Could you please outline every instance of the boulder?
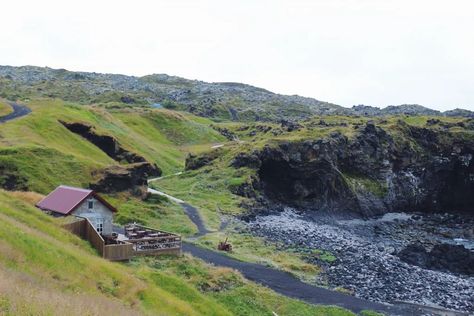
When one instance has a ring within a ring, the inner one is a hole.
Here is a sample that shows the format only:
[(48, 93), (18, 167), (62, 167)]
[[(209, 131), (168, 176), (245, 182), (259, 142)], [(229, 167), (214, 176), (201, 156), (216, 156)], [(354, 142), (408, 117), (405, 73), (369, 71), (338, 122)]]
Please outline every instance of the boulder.
[(455, 245), (443, 243), (435, 245), (429, 252), (421, 244), (410, 244), (396, 255), (404, 262), (414, 265), (419, 266), (426, 269), (443, 271), (466, 275), (470, 276), (474, 276), (474, 253), (461, 245)]
[(185, 170), (195, 170), (203, 167), (210, 164), (213, 161), (219, 157), (220, 150), (215, 150), (210, 152), (209, 152), (198, 155), (196, 155), (191, 153), (186, 157), (185, 164)]

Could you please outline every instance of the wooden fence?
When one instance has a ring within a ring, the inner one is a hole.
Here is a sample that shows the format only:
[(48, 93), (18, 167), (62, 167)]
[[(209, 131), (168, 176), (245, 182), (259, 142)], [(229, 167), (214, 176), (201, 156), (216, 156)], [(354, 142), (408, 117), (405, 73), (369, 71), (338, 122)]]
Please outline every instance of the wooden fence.
[(106, 245), (105, 241), (99, 233), (95, 229), (88, 219), (82, 218), (74, 222), (63, 225), (64, 228), (86, 240), (90, 242), (93, 247), (97, 249), (98, 253), (104, 258), (113, 261), (117, 261), (128, 260), (134, 256), (133, 244), (127, 243), (123, 243)]
[(103, 257), (109, 260), (114, 261), (119, 261), (128, 260), (134, 256), (135, 254), (133, 248), (133, 244), (127, 243), (123, 243), (119, 244), (115, 244), (105, 245), (103, 249)]

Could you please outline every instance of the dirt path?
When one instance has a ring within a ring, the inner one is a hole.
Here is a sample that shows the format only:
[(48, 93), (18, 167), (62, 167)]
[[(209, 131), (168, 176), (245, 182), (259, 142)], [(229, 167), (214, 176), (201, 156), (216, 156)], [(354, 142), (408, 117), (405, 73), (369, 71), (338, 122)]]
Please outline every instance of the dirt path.
[(13, 108), (13, 112), (7, 115), (3, 116), (0, 117), (0, 123), (3, 123), (26, 115), (30, 113), (31, 111), (28, 107), (13, 102), (9, 102), (9, 105)]

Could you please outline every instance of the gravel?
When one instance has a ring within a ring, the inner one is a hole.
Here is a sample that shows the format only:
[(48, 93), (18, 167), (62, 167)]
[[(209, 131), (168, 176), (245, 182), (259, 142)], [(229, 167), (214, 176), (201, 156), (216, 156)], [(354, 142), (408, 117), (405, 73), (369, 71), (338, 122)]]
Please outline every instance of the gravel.
[[(306, 215), (298, 214), (296, 210), (286, 208), (283, 212), (264, 216), (258, 216), (248, 225), (255, 234), (283, 244), (288, 247), (320, 249), (329, 251), (338, 259), (330, 264), (325, 264), (316, 258), (314, 262), (323, 264), (328, 285), (332, 287), (341, 287), (353, 292), (355, 296), (373, 301), (390, 303), (401, 301), (440, 307), (465, 312), (474, 312), (474, 277), (423, 269), (403, 262), (395, 255), (403, 247), (415, 241), (421, 243), (428, 248), (438, 242), (455, 242), (461, 240), (468, 246), (474, 245), (471, 235), (472, 222), (460, 220), (456, 217), (444, 216), (427, 216), (400, 214), (387, 214), (382, 218), (364, 221), (359, 219), (349, 220), (339, 220), (327, 215), (319, 215), (313, 212), (311, 218)], [(463, 236), (463, 238), (452, 238), (457, 236)], [(446, 221), (446, 225), (439, 224)]]

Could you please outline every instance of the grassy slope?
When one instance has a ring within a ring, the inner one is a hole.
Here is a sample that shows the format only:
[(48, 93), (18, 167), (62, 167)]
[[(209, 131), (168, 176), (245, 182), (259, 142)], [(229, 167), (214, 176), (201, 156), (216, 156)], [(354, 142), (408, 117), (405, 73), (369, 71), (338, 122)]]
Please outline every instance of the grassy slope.
[[(192, 302), (188, 302), (161, 288), (151, 278), (159, 272), (146, 269), (140, 271), (100, 259), (87, 243), (59, 228), (55, 219), (42, 214), (36, 209), (4, 192), (0, 192), (0, 248), (0, 261), (1, 273), (13, 276), (3, 286), (7, 291), (0, 294), (3, 310), (16, 314), (34, 313), (40, 311), (45, 314), (49, 311), (56, 314), (56, 304), (60, 303), (60, 298), (79, 294), (81, 298), (73, 308), (76, 313), (89, 312), (101, 307), (93, 306), (93, 301), (103, 301), (107, 303), (104, 308), (111, 306), (120, 311), (123, 305), (138, 312), (163, 313), (189, 315), (227, 314), (224, 307), (217, 303), (214, 299), (205, 297), (182, 281), (175, 279), (176, 285), (198, 297), (201, 302), (198, 306)], [(32, 290), (33, 300), (23, 296), (16, 296), (15, 287), (22, 285), (22, 280), (40, 289), (45, 288), (54, 299), (43, 301), (41, 295)]]
[[(218, 272), (193, 259), (186, 264), (199, 276), (199, 282), (187, 272), (176, 271), (176, 266), (182, 266), (183, 259), (167, 259), (171, 266), (162, 271), (158, 258), (153, 266), (140, 263), (129, 268), (107, 262), (97, 257), (88, 244), (58, 229), (55, 220), (42, 214), (20, 200), (28, 200), (34, 193), (16, 194), (1, 192), (0, 197), (1, 236), (0, 273), (6, 276), (1, 284), (0, 311), (7, 314), (55, 314), (67, 309), (73, 314), (102, 313), (100, 305), (119, 314), (138, 312), (195, 315), (204, 314), (271, 315), (271, 311), (294, 311), (295, 315), (348, 315), (339, 309), (312, 306), (279, 296), (270, 291), (247, 282), (238, 276), (238, 286), (224, 286), (226, 290), (217, 294), (202, 287)], [(186, 152), (191, 148), (208, 149), (214, 143), (221, 142), (225, 139), (209, 127), (210, 121), (187, 114), (160, 110), (139, 109), (134, 111), (93, 107), (81, 107), (58, 100), (31, 100), (32, 114), (3, 125), (0, 131), (0, 161), (3, 166), (13, 167), (18, 174), (26, 177), (28, 189), (45, 194), (59, 184), (86, 186), (91, 180), (90, 171), (116, 163), (96, 147), (63, 127), (57, 120), (85, 122), (94, 126), (98, 132), (113, 135), (124, 146), (154, 161), (168, 173), (181, 170)], [(140, 221), (152, 226), (190, 235), (196, 231), (181, 208), (165, 200), (154, 199), (142, 202), (123, 193), (107, 197), (120, 208), (118, 222)], [(217, 303), (216, 299), (233, 304), (229, 311)], [(17, 289), (33, 283), (25, 293)], [(70, 303), (59, 306), (65, 299)], [(215, 282), (220, 283), (220, 276)]]
[(241, 276), (227, 269), (211, 267), (196, 259), (185, 257), (138, 258), (127, 265), (109, 262), (98, 257), (93, 249), (84, 241), (58, 227), (60, 221), (43, 214), (23, 200), (35, 201), (36, 197), (30, 198), (28, 193), (15, 194), (0, 190), (0, 314), (13, 315), (57, 315), (61, 314), (76, 315), (99, 315), (105, 312), (120, 315), (140, 314), (161, 315), (272, 315), (272, 310), (283, 315), (353, 315), (339, 308), (312, 306), (277, 295), (273, 292), (245, 281)]
[(70, 132), (57, 121), (61, 120), (75, 122), (79, 121), (93, 125), (98, 133), (109, 134), (117, 138), (123, 147), (145, 156), (149, 160), (158, 164), (165, 174), (180, 171), (183, 166), (186, 153), (180, 146), (200, 144), (221, 141), (223, 137), (196, 118), (190, 115), (172, 113), (166, 110), (140, 110), (129, 112), (118, 110), (109, 111), (99, 107), (91, 107), (77, 106), (60, 101), (43, 99), (33, 101), (28, 104), (33, 111), (30, 115), (3, 125), (0, 131), (0, 155), (3, 163), (17, 166), (18, 171), (29, 179), (28, 188), (44, 194), (60, 183), (83, 186), (92, 180), (90, 174), (92, 170), (116, 163), (98, 148), (78, 135)]
[(0, 116), (4, 116), (7, 115), (12, 112), (12, 110), (11, 106), (4, 101), (5, 100), (0, 99)]
[[(187, 114), (176, 113), (165, 110), (145, 110), (139, 109), (134, 111), (117, 109), (107, 110), (100, 107), (88, 107), (65, 103), (59, 100), (41, 99), (32, 101), (27, 105), (33, 110), (30, 115), (2, 125), (0, 132), (0, 165), (16, 175), (26, 179), (26, 185), (29, 190), (46, 194), (58, 185), (63, 184), (85, 187), (93, 180), (91, 173), (95, 170), (117, 163), (95, 146), (81, 137), (68, 131), (58, 120), (74, 122), (80, 121), (93, 125), (99, 133), (114, 135), (124, 147), (145, 156), (149, 160), (156, 163), (163, 169), (165, 174), (182, 170), (186, 153), (185, 147), (195, 145), (209, 147), (208, 142), (222, 141), (223, 137), (209, 127), (209, 123), (204, 119)], [(178, 206), (148, 203), (144, 206), (128, 196), (119, 195), (111, 197), (116, 204), (121, 206), (121, 221), (134, 220), (181, 233), (190, 235), (196, 229)], [(9, 180), (0, 176), (0, 184)]]

